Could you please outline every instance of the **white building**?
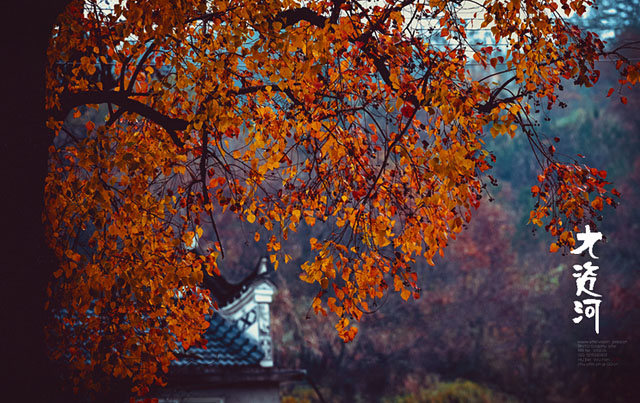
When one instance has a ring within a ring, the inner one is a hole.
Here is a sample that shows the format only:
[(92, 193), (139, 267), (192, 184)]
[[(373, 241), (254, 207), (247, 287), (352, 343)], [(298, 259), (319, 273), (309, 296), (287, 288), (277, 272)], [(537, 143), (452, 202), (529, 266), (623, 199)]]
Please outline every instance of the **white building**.
[(279, 388), (280, 382), (303, 380), (306, 374), (304, 370), (281, 369), (274, 365), (273, 343), (270, 331), (270, 307), (276, 288), (272, 281), (268, 279), (270, 272), (266, 257), (262, 258), (252, 273), (239, 283), (233, 284), (220, 277), (207, 277), (203, 285), (210, 290), (220, 309), (212, 316), (205, 336), (208, 341), (206, 349), (192, 347), (180, 355), (170, 368), (167, 387), (159, 391), (160, 402), (170, 403), (252, 403), (256, 402), (275, 403), (280, 401)]

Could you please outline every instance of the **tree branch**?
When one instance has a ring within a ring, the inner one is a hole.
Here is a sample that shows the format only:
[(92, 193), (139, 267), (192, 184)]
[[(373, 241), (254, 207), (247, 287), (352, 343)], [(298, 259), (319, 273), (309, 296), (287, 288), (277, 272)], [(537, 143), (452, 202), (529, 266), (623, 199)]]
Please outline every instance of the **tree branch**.
[(143, 103), (129, 98), (126, 93), (115, 91), (85, 91), (76, 93), (63, 93), (60, 98), (62, 107), (56, 117), (62, 120), (74, 108), (81, 105), (109, 103), (119, 105), (123, 112), (131, 112), (136, 113), (156, 123), (164, 128), (168, 133), (174, 143), (179, 147), (185, 146), (183, 141), (179, 139), (176, 132), (187, 129), (188, 121), (178, 118), (172, 118), (165, 115)]
[(212, 211), (210, 204), (209, 191), (207, 184), (207, 169), (206, 171), (208, 152), (208, 132), (206, 128), (202, 132), (202, 153), (200, 161), (200, 173), (202, 186), (202, 190), (205, 207), (205, 209), (208, 213), (219, 245), (222, 258), (224, 259), (224, 249), (222, 243)]
[(148, 58), (154, 50), (156, 45), (156, 41), (153, 41), (142, 56), (138, 63), (130, 80), (127, 90), (130, 93), (133, 89), (138, 75), (142, 70), (144, 68), (144, 64)]
[(302, 8), (292, 9), (281, 12), (276, 16), (275, 21), (278, 21), (282, 23), (284, 27), (292, 26), (301, 21), (306, 21), (320, 28), (324, 28), (327, 18), (321, 16), (312, 10), (306, 7), (300, 7)]

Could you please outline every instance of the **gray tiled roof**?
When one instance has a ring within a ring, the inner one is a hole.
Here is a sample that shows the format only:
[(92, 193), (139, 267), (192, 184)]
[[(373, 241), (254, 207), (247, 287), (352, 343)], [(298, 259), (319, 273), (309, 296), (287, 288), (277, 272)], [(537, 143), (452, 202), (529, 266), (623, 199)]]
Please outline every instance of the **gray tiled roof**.
[(224, 318), (215, 311), (210, 320), (210, 326), (207, 330), (204, 337), (208, 340), (206, 348), (192, 347), (187, 350), (183, 353), (178, 355), (178, 359), (171, 364), (177, 367), (207, 366), (218, 367), (245, 366), (257, 365), (263, 359), (264, 354), (256, 342), (251, 338), (243, 333), (235, 324)]

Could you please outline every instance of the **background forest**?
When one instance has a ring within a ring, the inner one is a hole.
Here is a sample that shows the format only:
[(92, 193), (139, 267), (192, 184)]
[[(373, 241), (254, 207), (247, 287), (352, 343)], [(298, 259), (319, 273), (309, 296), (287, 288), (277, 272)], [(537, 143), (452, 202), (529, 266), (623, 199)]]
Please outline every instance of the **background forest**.
[[(293, 261), (279, 268), (275, 276), (279, 291), (273, 313), (277, 366), (305, 368), (327, 402), (540, 401), (560, 402), (631, 401), (640, 370), (638, 347), (640, 340), (640, 278), (637, 274), (640, 252), (637, 247), (640, 216), (636, 206), (640, 203), (640, 91), (625, 91), (626, 106), (617, 91), (607, 98), (609, 87), (618, 90), (617, 73), (609, 63), (602, 62), (600, 82), (592, 89), (579, 88), (567, 83), (561, 100), (569, 106), (552, 112), (541, 110), (538, 132), (552, 140), (560, 132), (563, 140), (556, 145), (557, 152), (608, 171), (608, 178), (622, 194), (618, 208), (605, 207), (598, 227), (607, 240), (595, 244), (600, 269), (595, 289), (603, 295), (600, 311), (600, 335), (595, 335), (591, 319), (576, 325), (572, 323), (575, 286), (571, 265), (584, 263), (584, 257), (559, 252), (549, 253), (551, 239), (545, 231), (527, 223), (533, 203), (530, 187), (536, 183), (537, 166), (525, 136), (487, 140), (497, 159), (492, 174), (497, 183), (489, 188), (490, 202), (484, 203), (470, 224), (433, 268), (425, 263), (415, 267), (422, 290), (421, 298), (404, 302), (396, 292), (362, 318), (355, 341), (345, 344), (338, 338), (333, 327), (334, 319), (314, 315), (310, 304), (319, 289), (299, 281), (300, 265), (308, 258), (310, 237), (320, 238), (332, 229), (327, 227), (301, 228), (285, 247), (292, 253)], [(254, 228), (247, 223), (238, 224), (232, 217), (218, 217), (227, 257), (220, 264), (224, 276), (238, 279), (266, 252), (265, 245), (253, 241)], [(612, 3), (604, 2), (581, 23), (600, 32), (612, 46), (619, 42), (640, 39), (637, 0)], [(609, 357), (617, 366), (603, 367), (577, 366), (577, 342), (581, 340), (622, 340), (620, 347), (610, 350)], [(308, 383), (291, 386), (283, 401), (321, 401)], [(588, 150), (589, 155), (577, 156), (577, 149)]]

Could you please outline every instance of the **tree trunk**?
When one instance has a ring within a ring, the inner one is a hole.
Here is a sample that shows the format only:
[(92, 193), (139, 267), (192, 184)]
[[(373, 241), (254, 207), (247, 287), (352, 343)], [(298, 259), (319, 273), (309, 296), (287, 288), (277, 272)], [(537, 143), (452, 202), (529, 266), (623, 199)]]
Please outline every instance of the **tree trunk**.
[(45, 353), (43, 332), (45, 293), (46, 285), (55, 265), (52, 254), (45, 244), (42, 221), (44, 179), (46, 174), (47, 155), (52, 135), (45, 127), (44, 94), (44, 74), (48, 39), (53, 22), (69, 0), (13, 1), (6, 6), (1, 30), (3, 75), (1, 80), (3, 125), (0, 141), (3, 190), (2, 195), (3, 231), (2, 246), (4, 250), (0, 257), (0, 267), (2, 271), (1, 311), (0, 322), (2, 338), (0, 345), (0, 362), (2, 362), (3, 400), (28, 402), (60, 401), (66, 399), (59, 390), (59, 384)]

